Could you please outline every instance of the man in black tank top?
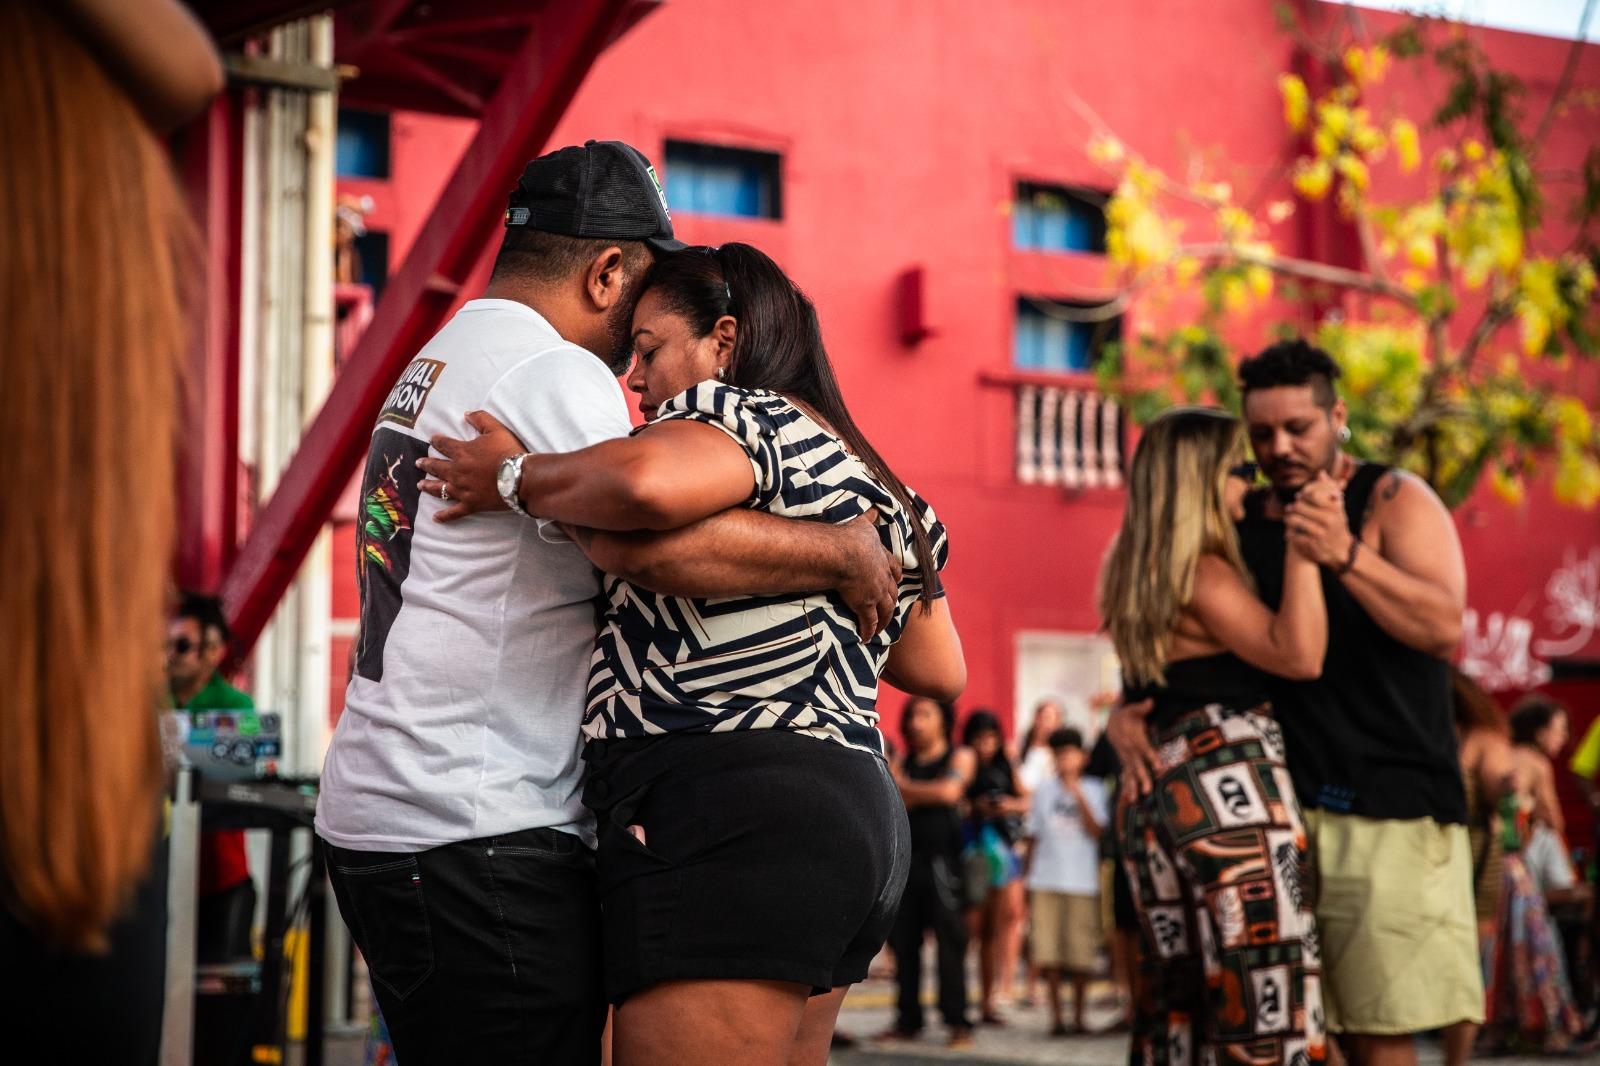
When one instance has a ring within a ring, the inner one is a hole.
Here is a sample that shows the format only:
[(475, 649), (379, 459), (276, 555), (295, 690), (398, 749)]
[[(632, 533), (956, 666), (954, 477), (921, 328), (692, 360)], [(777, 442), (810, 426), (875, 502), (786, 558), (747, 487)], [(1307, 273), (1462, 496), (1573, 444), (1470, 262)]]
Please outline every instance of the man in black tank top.
[[(1333, 392), (1339, 369), (1326, 354), (1299, 340), (1272, 346), (1240, 366), (1244, 413), (1252, 448), (1272, 486), (1250, 496), (1239, 532), (1244, 558), (1264, 601), (1276, 609), (1282, 594), (1283, 553), (1289, 539), (1322, 565), (1330, 633), (1322, 678), (1274, 685), (1273, 699), (1286, 743), (1286, 760), (1307, 818), (1320, 889), (1316, 911), (1322, 936), (1328, 1020), (1358, 1064), (1415, 1062), (1411, 1033), (1482, 1018), (1484, 1000), (1478, 964), (1464, 793), (1453, 728), (1449, 660), (1460, 638), (1465, 598), (1465, 568), (1457, 533), (1447, 509), (1422, 479), (1354, 459), (1339, 447), (1348, 434), (1344, 404)], [(1345, 486), (1344, 507), (1295, 495), (1322, 470)]]
[[(1243, 412), (1253, 450), (1271, 487), (1250, 493), (1238, 528), (1243, 556), (1263, 600), (1276, 610), (1281, 598), (1284, 553), (1289, 539), (1322, 566), (1329, 640), (1323, 675), (1314, 681), (1277, 681), (1271, 694), (1296, 792), (1305, 811), (1315, 877), (1327, 1023), (1357, 1066), (1407, 1066), (1415, 1062), (1412, 1033), (1483, 1018), (1464, 792), (1452, 723), (1449, 660), (1461, 636), (1466, 567), (1449, 511), (1424, 481), (1398, 470), (1359, 461), (1344, 452), (1347, 411), (1333, 389), (1340, 370), (1327, 354), (1299, 339), (1278, 343), (1240, 364)], [(1345, 487), (1343, 505), (1297, 493), (1324, 471)]]

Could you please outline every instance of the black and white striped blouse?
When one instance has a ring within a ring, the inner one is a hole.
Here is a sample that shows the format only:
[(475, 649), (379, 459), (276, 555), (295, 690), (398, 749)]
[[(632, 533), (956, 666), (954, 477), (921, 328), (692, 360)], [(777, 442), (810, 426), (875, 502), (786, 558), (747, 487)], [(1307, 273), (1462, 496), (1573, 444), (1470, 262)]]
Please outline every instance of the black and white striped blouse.
[[(904, 566), (893, 622), (869, 642), (859, 640), (855, 616), (837, 594), (695, 599), (659, 595), (612, 576), (606, 579), (607, 610), (591, 665), (584, 733), (591, 739), (613, 740), (673, 733), (785, 728), (882, 755), (875, 702), (878, 677), (922, 590), (909, 515), (838, 439), (779, 394), (704, 382), (662, 405), (656, 420), (691, 419), (721, 428), (750, 455), (756, 486), (747, 506), (782, 516), (844, 523), (877, 507), (879, 535)], [(937, 570), (943, 569), (949, 551), (945, 531), (926, 502), (910, 494), (933, 544)]]

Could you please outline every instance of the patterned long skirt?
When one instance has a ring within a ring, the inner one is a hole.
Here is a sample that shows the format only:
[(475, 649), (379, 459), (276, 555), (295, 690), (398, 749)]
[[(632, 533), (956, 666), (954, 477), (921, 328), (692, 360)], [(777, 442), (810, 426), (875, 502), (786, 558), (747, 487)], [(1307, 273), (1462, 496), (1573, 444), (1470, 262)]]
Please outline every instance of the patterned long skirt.
[(1559, 935), (1550, 917), (1544, 898), (1518, 852), (1505, 854), (1503, 870), (1504, 886), (1495, 938), (1484, 945), (1488, 1016), (1484, 1028), (1484, 1042), (1492, 1047), (1504, 1046), (1510, 1040), (1519, 1039), (1537, 1050), (1549, 1039), (1578, 1034), (1583, 1022), (1574, 1003)]
[(1283, 757), (1282, 733), (1263, 708), (1242, 711), (1214, 705), (1183, 716), (1155, 738), (1161, 766), (1152, 794), (1119, 809), (1120, 841), (1141, 926), (1141, 977), (1129, 1063), (1147, 1066), (1307, 1064), (1324, 1060), (1326, 1053), (1318, 941), (1312, 909), (1305, 828)]

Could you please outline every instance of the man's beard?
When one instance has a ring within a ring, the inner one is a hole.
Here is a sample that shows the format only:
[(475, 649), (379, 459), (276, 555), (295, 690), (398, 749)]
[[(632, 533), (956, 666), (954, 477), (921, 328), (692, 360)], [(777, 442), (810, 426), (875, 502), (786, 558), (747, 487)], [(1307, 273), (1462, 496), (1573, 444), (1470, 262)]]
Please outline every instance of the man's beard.
[(1275, 495), (1285, 504), (1292, 503), (1304, 487), (1316, 479), (1317, 474), (1325, 472), (1333, 477), (1338, 467), (1338, 458), (1342, 450), (1338, 444), (1334, 442), (1325, 460), (1319, 467), (1300, 467), (1307, 470), (1308, 478), (1300, 484), (1293, 486), (1283, 486), (1274, 481), (1273, 488)]
[(632, 361), (633, 351), (631, 327), (633, 314), (637, 301), (634, 283), (626, 284), (620, 297), (607, 316), (605, 327), (608, 351), (600, 354), (611, 373), (619, 377), (627, 372)]

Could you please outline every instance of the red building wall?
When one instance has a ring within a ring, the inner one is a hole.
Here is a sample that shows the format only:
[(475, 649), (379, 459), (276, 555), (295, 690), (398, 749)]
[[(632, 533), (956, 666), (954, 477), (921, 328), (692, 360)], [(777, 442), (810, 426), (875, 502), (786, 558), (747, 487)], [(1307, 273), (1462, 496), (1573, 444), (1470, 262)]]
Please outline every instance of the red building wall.
[[(552, 146), (595, 138), (627, 139), (660, 163), (667, 137), (781, 152), (783, 219), (775, 221), (674, 216), (681, 237), (696, 242), (750, 241), (774, 256), (815, 298), (836, 366), (857, 419), (901, 476), (930, 499), (952, 532), (949, 594), (967, 650), (971, 682), (964, 704), (1012, 712), (1018, 634), (1025, 631), (1091, 633), (1098, 625), (1091, 596), (1097, 564), (1121, 512), (1120, 492), (1018, 485), (1013, 472), (1012, 325), (1017, 294), (1093, 298), (1105, 283), (1100, 264), (1082, 257), (1017, 253), (1011, 246), (1010, 202), (1018, 179), (1105, 187), (1107, 179), (1084, 155), (1091, 113), (1158, 166), (1179, 167), (1195, 147), (1208, 147), (1215, 171), (1259, 203), (1292, 196), (1280, 173), (1295, 148), (1284, 130), (1275, 79), (1291, 62), (1291, 42), (1277, 29), (1268, 0), (1099, 4), (1030, 0), (985, 5), (956, 0), (864, 4), (848, 0), (771, 5), (732, 0), (671, 0), (601, 57), (552, 140)], [(1531, 621), (1533, 642), (1574, 633), (1547, 614), (1546, 583), (1570, 552), (1584, 557), (1600, 540), (1597, 515), (1559, 508), (1540, 487), (1520, 510), (1481, 495), (1457, 514), (1471, 569), (1471, 603), (1482, 620), (1495, 613)], [(394, 118), (393, 181), (348, 183), (377, 200), (372, 225), (389, 231), (397, 263), (472, 131), (464, 122), (397, 113)], [(1526, 81), (1530, 108), (1541, 107), (1566, 56), (1567, 42), (1516, 34), (1479, 31), (1493, 57)], [(911, 266), (925, 270), (927, 318), (935, 334), (912, 349), (898, 340), (894, 279)], [(1569, 117), (1546, 145), (1547, 156), (1575, 166), (1597, 130)], [(1438, 93), (1425, 76), (1401, 70), (1383, 90), (1391, 101), (1416, 110)], [(1276, 236), (1281, 247), (1310, 255), (1320, 228), (1295, 222)], [(1600, 50), (1590, 47), (1579, 68), (1578, 85), (1600, 85)], [(1478, 651), (1514, 666), (1515, 642)], [(1600, 641), (1590, 640), (1572, 654), (1600, 658)], [(1362, 12), (1375, 29), (1394, 24), (1392, 17)], [(1341, 9), (1311, 3), (1321, 15), (1345, 18)]]

